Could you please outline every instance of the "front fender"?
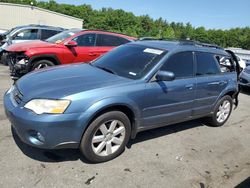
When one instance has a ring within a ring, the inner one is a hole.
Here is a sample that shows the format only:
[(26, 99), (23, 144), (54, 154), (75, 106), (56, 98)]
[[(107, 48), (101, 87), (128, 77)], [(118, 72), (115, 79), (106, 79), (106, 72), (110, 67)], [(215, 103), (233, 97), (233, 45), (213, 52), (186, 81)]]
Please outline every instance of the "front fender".
[(141, 114), (138, 105), (132, 100), (128, 98), (124, 97), (109, 97), (96, 102), (89, 107), (85, 112), (86, 113), (92, 114), (92, 118), (93, 117), (100, 112), (105, 109), (110, 107), (117, 106), (125, 106), (130, 109), (131, 109), (134, 114), (135, 118), (137, 118), (141, 116)]
[(134, 116), (134, 125), (132, 128), (132, 133), (131, 137), (134, 138), (137, 132), (137, 128), (139, 125), (139, 120), (141, 116), (141, 112), (139, 109), (138, 105), (132, 100), (126, 97), (108, 97), (110, 98), (105, 98), (101, 100), (96, 102), (89, 107), (83, 112), (82, 117), (79, 118), (82, 119), (83, 119), (85, 123), (84, 122), (83, 132), (83, 134), (93, 118), (99, 113), (104, 110), (110, 107), (120, 106), (124, 106), (128, 108), (133, 112)]

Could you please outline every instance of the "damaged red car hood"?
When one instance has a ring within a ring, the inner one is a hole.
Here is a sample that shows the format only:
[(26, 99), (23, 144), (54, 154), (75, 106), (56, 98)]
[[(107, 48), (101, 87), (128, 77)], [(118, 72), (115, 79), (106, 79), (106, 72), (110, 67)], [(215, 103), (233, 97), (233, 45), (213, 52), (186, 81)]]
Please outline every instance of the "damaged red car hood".
[(57, 46), (58, 44), (51, 43), (43, 41), (37, 40), (35, 41), (25, 42), (13, 44), (9, 46), (5, 49), (6, 51), (15, 52), (23, 52), (28, 50), (32, 48), (44, 48)]

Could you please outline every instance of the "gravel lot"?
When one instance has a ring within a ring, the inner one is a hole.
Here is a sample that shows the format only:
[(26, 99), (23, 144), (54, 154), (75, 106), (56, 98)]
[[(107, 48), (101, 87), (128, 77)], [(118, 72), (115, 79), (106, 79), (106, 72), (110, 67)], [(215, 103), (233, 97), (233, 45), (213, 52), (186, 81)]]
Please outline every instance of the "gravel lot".
[(100, 164), (88, 164), (81, 156), (78, 150), (72, 150), (48, 151), (32, 148), (22, 143), (16, 136), (12, 134), (10, 123), (6, 118), (4, 113), (2, 97), (4, 93), (10, 86), (12, 82), (8, 74), (8, 67), (4, 66), (0, 66), (0, 164), (0, 188), (23, 187), (130, 187), (195, 187), (199, 188), (212, 187), (250, 187), (250, 112), (250, 91), (245, 91), (240, 96), (240, 103), (239, 108), (234, 111), (229, 121), (224, 127), (214, 128), (203, 125), (201, 121), (194, 121), (173, 125), (167, 127), (141, 133), (129, 145), (125, 152), (120, 156), (114, 160)]

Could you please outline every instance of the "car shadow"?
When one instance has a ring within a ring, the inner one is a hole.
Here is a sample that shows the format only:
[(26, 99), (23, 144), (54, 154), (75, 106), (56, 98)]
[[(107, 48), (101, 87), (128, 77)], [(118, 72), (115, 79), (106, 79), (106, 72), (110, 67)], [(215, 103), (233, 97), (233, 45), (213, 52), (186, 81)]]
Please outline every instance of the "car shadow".
[(242, 182), (236, 186), (234, 187), (237, 188), (249, 188), (250, 186), (250, 177), (249, 177)]
[(158, 128), (145, 131), (138, 133), (135, 139), (131, 140), (129, 142), (127, 147), (130, 148), (134, 145), (138, 143), (146, 141), (152, 139), (158, 138), (164, 136), (165, 136), (190, 129), (201, 126), (204, 126), (204, 121), (203, 123), (202, 119), (196, 119), (198, 120), (194, 120), (176, 124), (174, 124)]
[(250, 87), (242, 87), (240, 91), (240, 93), (247, 95), (249, 95), (250, 97)]
[[(25, 155), (35, 160), (37, 160), (43, 162), (52, 162), (50, 163), (56, 162), (73, 161), (80, 160), (85, 163), (90, 164), (92, 164), (83, 157), (78, 149), (68, 149), (50, 150), (46, 150), (33, 147), (23, 143), (15, 132), (15, 130), (11, 129), (14, 140), (16, 144)], [(152, 139), (157, 138), (178, 132), (197, 127), (205, 125), (200, 121), (202, 120), (196, 120), (194, 121), (190, 121), (182, 123), (170, 125), (165, 127), (158, 128), (138, 133), (135, 139), (129, 141), (127, 148), (129, 149), (134, 145), (141, 142)]]
[(14, 140), (16, 144), (22, 152), (22, 153), (31, 158), (42, 162), (55, 162), (74, 161), (79, 160), (79, 159), (85, 163), (89, 163), (81, 154), (79, 150), (77, 149), (65, 149), (51, 150), (47, 150), (33, 147), (22, 142), (18, 136), (13, 128), (11, 130)]

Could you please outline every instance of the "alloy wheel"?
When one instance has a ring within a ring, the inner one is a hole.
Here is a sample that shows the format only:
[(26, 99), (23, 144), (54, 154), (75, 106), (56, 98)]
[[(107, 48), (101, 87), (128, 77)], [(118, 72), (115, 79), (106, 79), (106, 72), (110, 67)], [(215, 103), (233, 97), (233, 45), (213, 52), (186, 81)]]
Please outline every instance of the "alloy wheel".
[(50, 66), (45, 63), (43, 63), (39, 64), (36, 68), (35, 66), (34, 70), (37, 70), (48, 67), (48, 66)]
[(122, 144), (125, 138), (125, 135), (126, 133), (124, 124), (121, 121), (117, 120), (111, 120), (101, 124), (93, 136), (92, 141), (92, 148), (95, 154), (99, 156), (107, 156), (112, 154), (118, 150)]
[(229, 101), (227, 100), (225, 100), (219, 107), (218, 112), (217, 110), (216, 118), (219, 123), (223, 123), (228, 117), (230, 113), (231, 107), (231, 105)]

